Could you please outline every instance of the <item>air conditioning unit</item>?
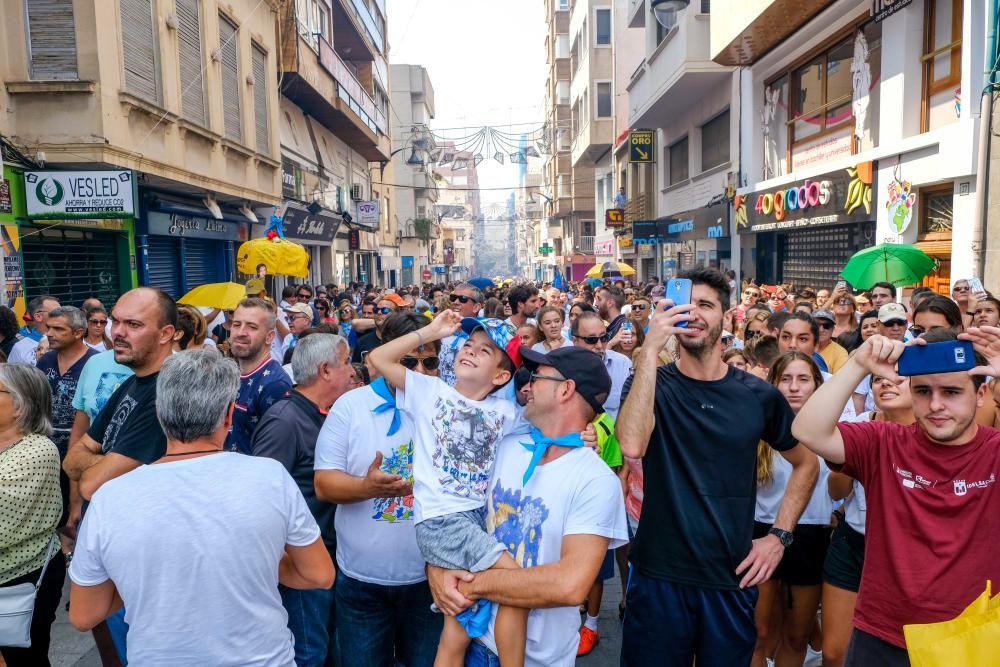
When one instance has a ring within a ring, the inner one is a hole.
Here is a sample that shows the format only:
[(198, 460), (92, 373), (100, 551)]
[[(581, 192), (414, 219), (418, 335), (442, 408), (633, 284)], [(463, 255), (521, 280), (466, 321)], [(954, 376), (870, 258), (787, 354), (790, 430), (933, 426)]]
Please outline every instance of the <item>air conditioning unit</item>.
[(351, 199), (354, 201), (362, 201), (363, 197), (362, 186), (359, 184), (353, 184), (351, 187)]

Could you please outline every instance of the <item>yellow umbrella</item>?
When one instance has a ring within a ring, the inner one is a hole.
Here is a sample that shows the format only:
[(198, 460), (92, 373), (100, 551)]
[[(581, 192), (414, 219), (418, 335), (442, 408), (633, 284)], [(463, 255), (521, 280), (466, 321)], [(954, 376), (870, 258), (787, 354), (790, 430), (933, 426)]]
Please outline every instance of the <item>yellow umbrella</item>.
[(194, 306), (225, 310), (234, 310), (240, 301), (246, 297), (246, 287), (242, 284), (231, 282), (225, 282), (201, 285), (191, 290), (180, 299), (178, 303)]
[(258, 238), (246, 242), (241, 245), (237, 253), (237, 268), (240, 273), (256, 275), (258, 265), (263, 264), (266, 268), (268, 274), (286, 275), (303, 278), (308, 276), (309, 266), (309, 256), (304, 247), (290, 241), (279, 239)]
[(634, 268), (622, 262), (605, 262), (597, 264), (589, 270), (584, 276), (588, 278), (606, 278), (634, 276), (636, 272)]

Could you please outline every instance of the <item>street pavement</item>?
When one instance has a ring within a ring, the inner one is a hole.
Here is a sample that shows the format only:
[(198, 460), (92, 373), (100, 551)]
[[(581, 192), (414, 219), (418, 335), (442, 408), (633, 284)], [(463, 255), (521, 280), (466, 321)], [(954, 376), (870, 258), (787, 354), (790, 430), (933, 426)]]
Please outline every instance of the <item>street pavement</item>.
[[(52, 639), (49, 656), (52, 667), (101, 667), (101, 662), (91, 634), (78, 632), (69, 625), (64, 605), (69, 596), (69, 584), (68, 579), (59, 611), (52, 629)], [(612, 580), (607, 581), (599, 619), (600, 641), (590, 655), (578, 659), (576, 664), (582, 667), (611, 667), (619, 664), (621, 633), (621, 625), (618, 619), (618, 604), (621, 598), (620, 580), (617, 576)]]

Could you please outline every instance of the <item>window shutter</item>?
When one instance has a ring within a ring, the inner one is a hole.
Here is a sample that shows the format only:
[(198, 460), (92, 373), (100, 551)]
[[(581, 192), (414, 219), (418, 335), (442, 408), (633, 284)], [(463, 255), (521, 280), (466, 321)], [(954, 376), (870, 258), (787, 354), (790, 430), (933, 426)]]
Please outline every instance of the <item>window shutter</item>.
[(156, 69), (156, 39), (153, 26), (152, 0), (120, 0), (123, 55), (126, 91), (140, 98), (160, 104), (158, 80)]
[(221, 63), (222, 97), (224, 116), (224, 136), (232, 141), (242, 142), (242, 133), (240, 107), (240, 96), (237, 29), (225, 16), (220, 15), (219, 28)]
[(202, 126), (207, 126), (205, 103), (202, 36), (200, 22), (201, 0), (176, 0), (178, 47), (180, 82), (182, 89), (182, 116)]
[(26, 7), (27, 12), (30, 67), (30, 77), (35, 80), (78, 79), (73, 6), (72, 0), (27, 0)]
[(253, 89), (256, 139), (256, 152), (264, 154), (270, 154), (270, 140), (267, 95), (268, 95), (267, 56), (260, 48), (254, 45), (252, 49), (252, 70), (254, 81)]

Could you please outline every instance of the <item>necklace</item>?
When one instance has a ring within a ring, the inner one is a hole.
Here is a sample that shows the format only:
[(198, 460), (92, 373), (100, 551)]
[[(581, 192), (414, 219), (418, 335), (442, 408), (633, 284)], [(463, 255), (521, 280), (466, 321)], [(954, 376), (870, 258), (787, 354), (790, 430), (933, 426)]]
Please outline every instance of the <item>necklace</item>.
[(210, 450), (200, 450), (188, 452), (179, 452), (167, 454), (164, 454), (162, 458), (170, 457), (175, 456), (184, 456), (200, 454), (205, 454), (220, 453), (224, 450), (215, 449)]

